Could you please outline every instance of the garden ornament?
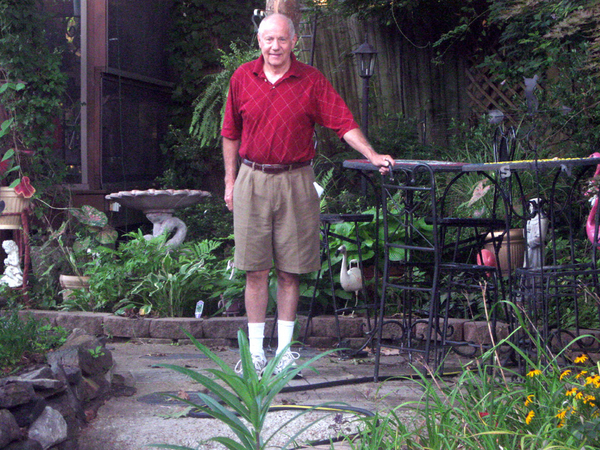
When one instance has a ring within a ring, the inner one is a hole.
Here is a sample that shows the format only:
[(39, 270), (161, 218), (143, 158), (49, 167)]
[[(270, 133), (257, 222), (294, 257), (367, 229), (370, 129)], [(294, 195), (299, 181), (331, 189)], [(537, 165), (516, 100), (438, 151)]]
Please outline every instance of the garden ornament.
[(23, 283), (23, 273), (20, 264), (19, 250), (17, 245), (14, 240), (4, 240), (2, 246), (7, 255), (4, 261), (5, 268), (3, 276), (0, 278), (0, 282), (7, 285), (12, 288), (20, 287)]
[(340, 272), (340, 283), (345, 292), (354, 292), (356, 298), (355, 305), (356, 307), (358, 303), (358, 292), (363, 288), (362, 275), (361, 269), (358, 266), (358, 260), (356, 259), (351, 260), (348, 265), (347, 256), (347, 250), (345, 245), (341, 245), (336, 252), (336, 256), (341, 253), (342, 255), (342, 262)]
[[(592, 206), (585, 225), (586, 229), (586, 233), (589, 240), (594, 244), (594, 239), (596, 231), (596, 215), (598, 207), (598, 192), (597, 188), (593, 191), (587, 191), (593, 196), (589, 199)], [(600, 165), (598, 165), (595, 172), (592, 180), (597, 180), (600, 176)], [(600, 157), (600, 152), (596, 152), (589, 156), (595, 158)], [(597, 236), (596, 239), (600, 242)]]
[(527, 268), (538, 268), (543, 266), (544, 243), (546, 239), (549, 222), (549, 220), (542, 207), (543, 200), (539, 198), (533, 198), (529, 200), (529, 208), (530, 218), (527, 222), (526, 228), (527, 244), (527, 250), (525, 254), (523, 267)]
[(168, 247), (178, 247), (184, 240), (187, 232), (187, 228), (184, 222), (168, 213), (153, 212), (155, 213), (147, 213), (146, 216), (153, 224), (153, 234), (143, 236), (148, 240), (165, 233), (170, 233), (175, 230), (174, 235), (164, 244)]

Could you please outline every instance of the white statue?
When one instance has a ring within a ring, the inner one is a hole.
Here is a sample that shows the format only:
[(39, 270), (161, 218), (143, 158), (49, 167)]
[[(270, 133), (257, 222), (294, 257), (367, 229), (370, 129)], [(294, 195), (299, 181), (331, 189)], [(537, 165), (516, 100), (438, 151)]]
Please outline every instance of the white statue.
[(178, 247), (184, 240), (187, 232), (187, 228), (184, 222), (168, 213), (154, 212), (152, 213), (147, 213), (146, 216), (153, 224), (153, 234), (144, 236), (147, 240), (159, 236), (165, 232), (170, 233), (174, 230), (174, 235), (164, 244), (168, 247)]
[(544, 256), (544, 250), (549, 221), (541, 206), (542, 200), (539, 198), (533, 198), (529, 200), (529, 210), (531, 217), (527, 222), (526, 228), (527, 244), (527, 250), (525, 254), (524, 263), (524, 268), (538, 268), (543, 266)]
[(0, 282), (7, 285), (12, 288), (20, 287), (23, 283), (23, 273), (20, 264), (19, 250), (15, 240), (4, 240), (2, 246), (7, 255), (4, 261), (5, 268), (3, 276), (0, 278)]

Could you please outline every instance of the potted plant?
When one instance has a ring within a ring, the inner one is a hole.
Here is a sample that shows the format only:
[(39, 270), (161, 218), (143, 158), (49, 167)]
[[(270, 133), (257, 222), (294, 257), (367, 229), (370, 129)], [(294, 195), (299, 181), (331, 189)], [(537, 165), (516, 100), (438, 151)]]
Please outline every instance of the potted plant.
[(59, 281), (63, 289), (63, 298), (68, 298), (74, 289), (87, 288), (89, 279), (85, 274), (86, 265), (93, 263), (95, 251), (98, 245), (111, 245), (116, 242), (118, 235), (117, 231), (108, 224), (108, 218), (106, 214), (91, 206), (85, 205), (80, 208), (72, 208), (68, 209), (70, 220), (63, 222), (58, 230), (52, 234), (48, 242), (56, 242), (64, 259), (67, 272), (59, 275)]

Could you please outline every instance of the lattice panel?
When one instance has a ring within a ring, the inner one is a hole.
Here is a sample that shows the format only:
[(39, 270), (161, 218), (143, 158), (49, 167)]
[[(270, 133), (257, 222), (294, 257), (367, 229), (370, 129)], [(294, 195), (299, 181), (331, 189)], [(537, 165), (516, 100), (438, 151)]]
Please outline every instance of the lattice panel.
[[(471, 60), (470, 68), (466, 72), (468, 83), (467, 92), (471, 109), (478, 117), (490, 112), (492, 110), (499, 110), (503, 112), (509, 125), (517, 125), (518, 118), (522, 113), (521, 102), (525, 102), (525, 88), (523, 83), (511, 86), (504, 82), (498, 83), (494, 81), (487, 70), (479, 67), (477, 62)], [(543, 88), (538, 82), (536, 92)]]

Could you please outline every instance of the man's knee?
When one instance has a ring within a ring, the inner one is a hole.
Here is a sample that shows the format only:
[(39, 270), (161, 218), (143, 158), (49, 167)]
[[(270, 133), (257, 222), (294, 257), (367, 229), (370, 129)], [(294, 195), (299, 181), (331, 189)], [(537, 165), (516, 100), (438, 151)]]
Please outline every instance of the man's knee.
[(246, 271), (246, 281), (247, 287), (261, 286), (267, 282), (269, 274), (269, 270), (262, 271)]

